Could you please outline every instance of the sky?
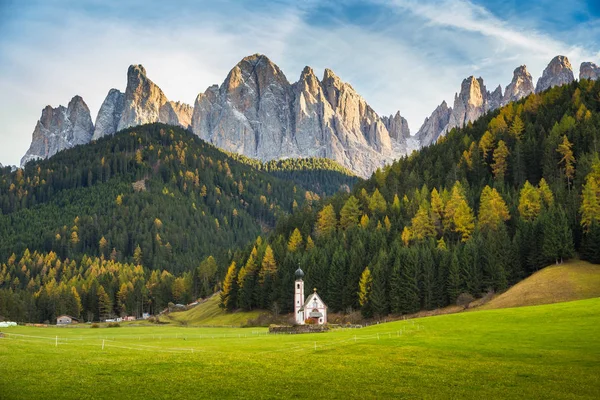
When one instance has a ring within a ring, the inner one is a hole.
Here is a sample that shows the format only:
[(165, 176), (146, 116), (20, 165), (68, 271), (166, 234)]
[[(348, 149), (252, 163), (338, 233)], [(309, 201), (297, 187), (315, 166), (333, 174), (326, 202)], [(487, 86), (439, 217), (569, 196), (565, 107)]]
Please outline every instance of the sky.
[(600, 63), (600, 2), (596, 0), (391, 0), (339, 1), (285, 0), (231, 1), (157, 0), (0, 0), (0, 164), (17, 165), (29, 146), (32, 133), (44, 107), (66, 105), (74, 95), (80, 95), (89, 106), (93, 121), (109, 89), (125, 90), (127, 67), (131, 64), (143, 64), (150, 79), (160, 86), (170, 100), (179, 100), (193, 105), (196, 96), (212, 84), (222, 83), (230, 69), (246, 55), (264, 53), (281, 68), (290, 82), (297, 81), (304, 66), (310, 65), (319, 77), (327, 67), (354, 87), (381, 116), (399, 111), (408, 121), (412, 134), (416, 133), (425, 118), (444, 100), (451, 105), (463, 79), (471, 75), (482, 76), (489, 91), (508, 84), (516, 67), (525, 64), (536, 82), (548, 62), (556, 55), (567, 55), (577, 78), (581, 61)]

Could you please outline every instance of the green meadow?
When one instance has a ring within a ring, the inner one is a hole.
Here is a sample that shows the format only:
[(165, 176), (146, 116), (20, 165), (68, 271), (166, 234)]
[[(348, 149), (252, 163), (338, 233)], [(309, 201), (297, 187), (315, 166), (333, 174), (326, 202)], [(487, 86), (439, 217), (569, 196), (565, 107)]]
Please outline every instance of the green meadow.
[(498, 398), (582, 399), (599, 397), (600, 388), (600, 298), (548, 305), (463, 313), (387, 323), (359, 329), (342, 329), (320, 334), (288, 335), (268, 335), (265, 328), (200, 328), (169, 326), (130, 326), (94, 329), (84, 326), (65, 328), (12, 327), (2, 329), (4, 336), (0, 341), (0, 399), (64, 398), (69, 399), (104, 398), (158, 399), (209, 398)]

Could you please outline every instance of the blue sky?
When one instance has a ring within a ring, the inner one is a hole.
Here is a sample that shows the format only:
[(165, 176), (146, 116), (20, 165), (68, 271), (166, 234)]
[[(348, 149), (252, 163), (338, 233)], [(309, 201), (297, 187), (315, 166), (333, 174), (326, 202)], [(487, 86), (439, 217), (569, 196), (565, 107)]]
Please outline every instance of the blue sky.
[(469, 75), (482, 76), (489, 90), (501, 84), (503, 88), (510, 82), (514, 68), (525, 63), (536, 81), (553, 55), (562, 54), (570, 57), (576, 77), (581, 61), (600, 62), (600, 2), (593, 0), (536, 0), (532, 1), (498, 0), (286, 1), (145, 1), (57, 0), (35, 1), (0, 0), (0, 164), (16, 164), (29, 146), (32, 132), (44, 106), (66, 105), (73, 95), (80, 94), (91, 109), (93, 120), (109, 88), (125, 89), (127, 66), (134, 63), (144, 64), (150, 78), (162, 88), (170, 99), (193, 103), (196, 96), (212, 84), (221, 83), (231, 68), (244, 56), (255, 53), (264, 53), (280, 66), (290, 81), (297, 80), (304, 66), (310, 64), (320, 76), (324, 68), (330, 68), (350, 84), (383, 116), (399, 110), (407, 118), (412, 132), (416, 132), (424, 120), (443, 99), (451, 104), (462, 80)]

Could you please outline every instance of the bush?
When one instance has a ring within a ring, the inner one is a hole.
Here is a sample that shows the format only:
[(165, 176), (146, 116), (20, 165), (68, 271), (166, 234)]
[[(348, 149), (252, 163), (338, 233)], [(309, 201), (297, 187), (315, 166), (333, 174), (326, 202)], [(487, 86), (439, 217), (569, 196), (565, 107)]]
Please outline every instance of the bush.
[(116, 328), (120, 327), (120, 323), (116, 322), (112, 322), (108, 323), (107, 327), (110, 328)]
[(91, 328), (99, 328), (99, 325), (97, 323), (93, 323), (92, 325), (91, 323)]
[(456, 305), (464, 307), (466, 309), (467, 309), (470, 303), (476, 299), (469, 293), (461, 293), (458, 297), (456, 301)]

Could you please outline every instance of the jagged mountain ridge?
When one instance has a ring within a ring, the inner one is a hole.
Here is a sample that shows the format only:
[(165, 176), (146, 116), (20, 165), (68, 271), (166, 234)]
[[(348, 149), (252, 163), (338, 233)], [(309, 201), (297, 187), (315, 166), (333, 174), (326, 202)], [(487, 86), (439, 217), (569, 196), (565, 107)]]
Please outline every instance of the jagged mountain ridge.
[[(572, 67), (567, 57), (559, 55), (553, 58), (544, 70), (542, 75), (534, 86), (532, 77), (524, 64), (514, 70), (512, 82), (507, 85), (503, 95), (501, 85), (492, 92), (487, 91), (482, 78), (468, 77), (462, 83), (460, 92), (455, 94), (454, 104), (452, 108), (448, 108), (445, 101), (427, 118), (416, 134), (421, 146), (428, 146), (453, 128), (460, 128), (480, 117), (488, 111), (492, 111), (513, 101), (517, 101), (533, 93), (538, 93), (553, 87), (571, 83), (574, 79)], [(600, 69), (596, 64), (589, 62), (583, 62), (580, 67), (580, 79), (587, 79), (596, 80), (600, 75)], [(446, 125), (439, 123), (447, 121)]]
[[(194, 107), (182, 103), (169, 101), (160, 88), (147, 77), (145, 68), (140, 65), (130, 65), (127, 75), (127, 87), (124, 93), (115, 88), (109, 91), (98, 113), (95, 126), (88, 127), (85, 137), (87, 141), (94, 140), (126, 128), (152, 122), (160, 122), (183, 127), (190, 130), (203, 139), (225, 150), (266, 161), (288, 158), (322, 157), (332, 159), (360, 176), (368, 176), (376, 169), (406, 153), (406, 140), (410, 135), (407, 121), (398, 112), (393, 116), (381, 118), (349, 84), (344, 82), (328, 68), (320, 81), (310, 67), (305, 67), (298, 82), (290, 83), (277, 65), (263, 55), (256, 54), (243, 59), (233, 68), (220, 86), (214, 85), (198, 95)], [(38, 154), (38, 158), (48, 158), (63, 148), (73, 147), (69, 145)], [(23, 164), (31, 158), (24, 159)]]
[[(408, 122), (399, 114), (380, 117), (356, 91), (327, 68), (320, 80), (310, 67), (305, 67), (298, 81), (291, 84), (279, 67), (264, 55), (256, 54), (244, 58), (231, 70), (222, 84), (211, 86), (197, 97), (194, 106), (168, 100), (160, 88), (148, 78), (142, 65), (133, 65), (128, 68), (126, 90), (110, 89), (93, 124), (86, 103), (77, 95), (73, 107), (45, 108), (33, 134), (31, 147), (21, 161), (22, 165), (33, 159), (50, 157), (60, 150), (101, 138), (125, 128), (153, 122), (160, 122), (183, 127), (222, 149), (265, 161), (301, 157), (322, 157), (332, 159), (364, 178), (377, 169), (408, 152), (407, 140), (410, 136)], [(454, 127), (462, 127), (487, 112), (536, 92), (573, 81), (572, 67), (565, 56), (557, 56), (550, 63), (534, 87), (532, 78), (524, 65), (515, 69), (511, 83), (502, 91), (501, 85), (489, 93), (482, 78), (469, 77), (463, 81), (451, 108), (445, 101), (426, 119), (412, 141), (426, 147)], [(585, 61), (580, 68), (580, 79), (599, 79), (600, 67)]]
[(291, 84), (282, 71), (264, 55), (256, 54), (245, 58), (233, 68), (220, 86), (213, 85), (197, 96), (192, 121), (192, 131), (201, 138), (221, 148), (265, 161), (275, 159), (295, 157), (323, 157), (332, 159), (361, 176), (368, 176), (376, 169), (407, 152), (405, 138), (409, 135), (407, 122), (398, 114), (390, 119), (380, 117), (350, 85), (344, 82), (327, 68), (322, 79), (318, 79), (310, 67), (305, 67), (298, 81)]

